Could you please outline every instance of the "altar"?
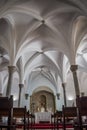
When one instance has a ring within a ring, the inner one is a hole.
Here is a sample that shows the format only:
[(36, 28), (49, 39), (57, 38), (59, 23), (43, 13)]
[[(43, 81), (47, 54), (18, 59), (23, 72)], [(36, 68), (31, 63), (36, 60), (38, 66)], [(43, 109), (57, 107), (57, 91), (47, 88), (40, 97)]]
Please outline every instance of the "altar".
[(51, 122), (51, 112), (36, 112), (35, 115), (35, 123), (39, 123), (40, 121), (43, 122), (47, 122), (45, 121), (50, 122)]

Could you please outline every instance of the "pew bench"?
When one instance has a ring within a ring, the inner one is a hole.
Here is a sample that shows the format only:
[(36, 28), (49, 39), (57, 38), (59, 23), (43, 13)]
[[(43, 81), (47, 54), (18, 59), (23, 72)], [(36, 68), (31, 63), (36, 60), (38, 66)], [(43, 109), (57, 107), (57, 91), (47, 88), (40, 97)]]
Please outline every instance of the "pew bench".
[(77, 119), (77, 107), (64, 107), (64, 105), (62, 109), (63, 119), (63, 130), (67, 130), (65, 129), (67, 128), (71, 127), (69, 128), (74, 128), (74, 120)]
[[(0, 108), (0, 119), (1, 117), (0, 125), (0, 129), (2, 130), (4, 128), (8, 130), (15, 130), (16, 128), (14, 123), (13, 125), (13, 96), (10, 96), (10, 98), (8, 97), (0, 97), (0, 105), (1, 103)], [(3, 120), (4, 117), (5, 120)]]
[(20, 108), (15, 107), (14, 109), (13, 107), (13, 116), (15, 120), (16, 129), (17, 128), (24, 128), (22, 129), (26, 130), (27, 126), (28, 125), (26, 120), (27, 118), (27, 112), (26, 107)]
[(81, 130), (86, 129), (87, 130), (87, 96), (82, 96), (84, 97), (77, 96), (76, 100), (77, 110), (77, 116), (78, 120), (76, 124), (75, 123), (75, 128), (73, 129), (77, 130)]
[(30, 114), (28, 110), (27, 114), (28, 118), (28, 129), (32, 129), (31, 130), (35, 128), (33, 127), (35, 124), (35, 115), (31, 113)]
[(62, 126), (62, 111), (59, 111), (55, 112), (55, 113), (51, 115), (51, 122), (53, 125), (54, 130), (57, 129), (59, 129), (60, 126)]

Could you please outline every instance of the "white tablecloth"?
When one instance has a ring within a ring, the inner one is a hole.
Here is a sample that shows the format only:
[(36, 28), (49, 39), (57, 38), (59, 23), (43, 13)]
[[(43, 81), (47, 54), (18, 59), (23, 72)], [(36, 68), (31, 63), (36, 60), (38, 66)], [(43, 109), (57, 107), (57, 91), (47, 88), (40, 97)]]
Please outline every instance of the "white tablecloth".
[(39, 121), (47, 121), (51, 122), (51, 112), (39, 112), (35, 113), (35, 123), (39, 123)]

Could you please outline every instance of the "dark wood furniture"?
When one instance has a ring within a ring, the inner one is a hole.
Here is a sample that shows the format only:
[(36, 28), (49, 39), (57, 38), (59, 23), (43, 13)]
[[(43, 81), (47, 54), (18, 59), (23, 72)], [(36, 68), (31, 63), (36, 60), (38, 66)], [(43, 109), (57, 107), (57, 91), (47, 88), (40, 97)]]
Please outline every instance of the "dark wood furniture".
[[(54, 124), (53, 125), (54, 130), (57, 129), (58, 130), (59, 128), (62, 124), (62, 111), (56, 111), (55, 113), (51, 115), (51, 119), (52, 121), (50, 121)], [(53, 121), (53, 120), (54, 120), (55, 121)]]
[(35, 115), (31, 113), (29, 113), (29, 110), (27, 114), (28, 114), (28, 124), (29, 124), (28, 128), (32, 130), (32, 129), (36, 129), (34, 128), (35, 122)]
[[(86, 129), (87, 130), (87, 96), (79, 97), (78, 95), (76, 99), (76, 104), (78, 109), (76, 110), (78, 110), (77, 113), (78, 121), (75, 125), (75, 130), (81, 130)], [(84, 118), (85, 116), (85, 120)], [(84, 119), (84, 120), (83, 121), (83, 119)]]
[(29, 116), (29, 109), (27, 112), (27, 129), (29, 130), (30, 125)]
[[(0, 129), (4, 128), (8, 130), (12, 130), (15, 129), (15, 125), (13, 123), (13, 96), (10, 96), (10, 98), (8, 97), (0, 97), (0, 116), (1, 120), (0, 125)], [(3, 121), (3, 117), (4, 118), (6, 119), (7, 117), (7, 121)]]
[(62, 109), (63, 117), (63, 130), (67, 130), (65, 129), (70, 127), (74, 128), (74, 121), (76, 117), (77, 119), (77, 107), (64, 107), (64, 105)]
[[(27, 117), (27, 113), (26, 106), (25, 107), (17, 108), (18, 107), (13, 108), (13, 116), (16, 120), (16, 128), (20, 128), (21, 127), (25, 130), (26, 130), (27, 126), (27, 122), (26, 121)], [(17, 120), (18, 118), (22, 120), (18, 121)]]

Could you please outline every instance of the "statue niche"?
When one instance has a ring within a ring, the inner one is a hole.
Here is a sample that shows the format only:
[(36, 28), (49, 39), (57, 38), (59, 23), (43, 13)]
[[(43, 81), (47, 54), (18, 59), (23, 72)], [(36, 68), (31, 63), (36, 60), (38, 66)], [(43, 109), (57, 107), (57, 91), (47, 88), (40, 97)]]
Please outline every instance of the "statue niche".
[(46, 96), (44, 95), (40, 95), (40, 103), (39, 107), (40, 105), (40, 110), (41, 112), (45, 112), (46, 110)]
[(42, 112), (55, 112), (55, 99), (53, 93), (46, 91), (39, 91), (34, 93), (33, 93), (31, 97), (30, 98), (30, 111), (31, 113)]

